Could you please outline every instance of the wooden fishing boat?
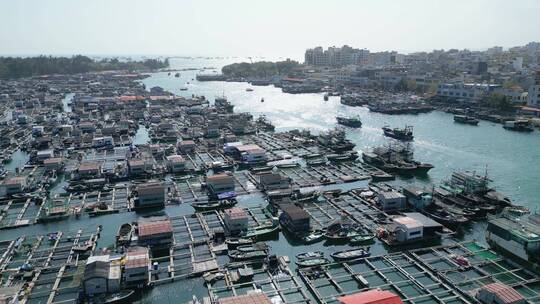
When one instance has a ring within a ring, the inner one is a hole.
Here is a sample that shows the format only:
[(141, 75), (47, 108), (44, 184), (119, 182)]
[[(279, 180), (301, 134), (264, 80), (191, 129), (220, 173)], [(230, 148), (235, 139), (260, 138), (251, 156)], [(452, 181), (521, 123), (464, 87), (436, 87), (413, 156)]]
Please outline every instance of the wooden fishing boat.
[(256, 243), (245, 245), (241, 245), (236, 247), (236, 250), (242, 252), (262, 251), (268, 250), (268, 246), (266, 243), (260, 242), (261, 243)]
[(228, 252), (228, 256), (232, 259), (235, 260), (243, 260), (241, 261), (248, 260), (261, 260), (266, 258), (268, 253), (264, 250), (248, 251), (243, 251), (233, 250)]
[(320, 230), (316, 230), (306, 235), (301, 238), (304, 243), (309, 244), (315, 243), (324, 239), (325, 238), (325, 234), (324, 231)]
[(324, 253), (320, 251), (310, 251), (308, 252), (300, 253), (296, 255), (296, 258), (299, 260), (314, 259), (318, 258), (322, 258), (324, 257)]
[(361, 235), (355, 236), (350, 238), (349, 242), (352, 244), (356, 244), (372, 242), (373, 241), (375, 236), (371, 234), (366, 234), (368, 235)]
[(269, 235), (275, 233), (279, 230), (279, 225), (275, 225), (277, 226), (267, 226), (254, 228), (249, 230), (241, 237), (245, 238), (254, 238), (261, 237), (267, 235)]
[(121, 245), (128, 244), (131, 240), (132, 235), (133, 231), (133, 226), (129, 223), (125, 223), (120, 226), (116, 238), (116, 243), (117, 245)]
[(133, 290), (122, 290), (122, 291), (115, 293), (112, 294), (104, 298), (103, 304), (104, 303), (131, 303), (130, 297), (136, 292)]
[(227, 243), (228, 248), (235, 248), (242, 245), (249, 245), (253, 243), (253, 240), (249, 238), (227, 238), (225, 241), (226, 245)]
[(296, 263), (298, 267), (313, 267), (320, 266), (326, 264), (330, 262), (329, 260), (323, 257), (322, 258), (318, 258), (301, 260), (298, 260), (294, 263)]
[(219, 201), (197, 202), (191, 204), (194, 209), (198, 211), (207, 211), (221, 209), (225, 209), (233, 207), (237, 202), (236, 200), (219, 200)]
[(344, 261), (356, 259), (360, 258), (364, 258), (370, 256), (371, 253), (363, 248), (358, 248), (360, 249), (354, 249), (335, 252), (331, 254), (331, 257), (335, 259), (337, 261)]

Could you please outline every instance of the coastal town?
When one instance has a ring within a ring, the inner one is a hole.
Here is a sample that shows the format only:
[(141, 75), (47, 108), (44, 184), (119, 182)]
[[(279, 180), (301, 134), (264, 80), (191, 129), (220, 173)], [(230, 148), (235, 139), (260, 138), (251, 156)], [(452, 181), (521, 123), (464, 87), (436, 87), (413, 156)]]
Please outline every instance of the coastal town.
[(538, 1), (473, 0), (469, 1), (420, 0), (408, 1), (199, 1), (187, 0), (43, 1), (30, 0), (0, 2), (0, 304), (131, 303), (252, 304), (540, 304), (540, 55)]
[[(112, 303), (144, 301), (145, 296), (172, 286), (179, 290), (176, 302), (207, 303), (540, 303), (540, 218), (531, 210), (495, 189), (487, 168), (467, 168), (452, 173), (447, 179), (433, 183), (420, 182), (438, 168), (418, 159), (411, 146), (417, 138), (414, 126), (385, 126), (379, 131), (389, 140), (386, 145), (360, 151), (346, 133), (364, 127), (360, 117), (336, 117), (335, 127), (319, 133), (300, 128), (279, 132), (269, 118), (235, 110), (235, 102), (224, 95), (183, 97), (158, 86), (146, 87), (144, 80), (156, 73), (173, 80), (188, 70), (166, 68), (159, 70), (102, 71), (72, 74), (41, 75), (0, 81), (1, 137), (0, 228), (2, 232), (0, 265), (2, 298), (23, 303)], [(287, 63), (286, 72), (261, 77), (254, 62), (252, 72), (241, 76), (239, 68), (190, 69), (198, 75), (191, 82), (247, 82), (254, 86), (275, 86), (287, 94), (316, 94), (320, 99), (337, 98), (343, 107), (363, 107), (378, 115), (421, 115), (434, 111), (452, 112), (456, 124), (469, 124), (471, 128), (486, 121), (499, 123), (509, 131), (538, 133), (540, 43), (531, 43), (506, 50), (496, 47), (480, 52), (455, 50), (403, 55), (393, 52), (376, 53), (348, 47), (306, 50), (305, 63)], [(482, 229), (482, 240), (467, 235), (469, 229)], [(412, 175), (421, 179), (416, 182), (401, 182)]]

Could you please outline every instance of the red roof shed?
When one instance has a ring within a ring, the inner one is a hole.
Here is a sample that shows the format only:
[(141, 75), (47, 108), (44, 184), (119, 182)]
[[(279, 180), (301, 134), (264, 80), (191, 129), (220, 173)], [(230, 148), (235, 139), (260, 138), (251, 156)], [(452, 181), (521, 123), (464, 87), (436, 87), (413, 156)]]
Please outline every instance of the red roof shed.
[(361, 292), (338, 298), (338, 301), (342, 304), (403, 304), (400, 298), (396, 295), (386, 290), (375, 289), (370, 291)]

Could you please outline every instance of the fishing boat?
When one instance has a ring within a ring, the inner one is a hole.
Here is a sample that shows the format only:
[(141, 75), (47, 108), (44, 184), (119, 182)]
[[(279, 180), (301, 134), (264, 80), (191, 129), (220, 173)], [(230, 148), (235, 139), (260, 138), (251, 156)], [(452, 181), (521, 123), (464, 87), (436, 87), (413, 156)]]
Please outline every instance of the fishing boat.
[(510, 130), (522, 132), (531, 132), (535, 130), (531, 127), (529, 120), (517, 120), (515, 121), (505, 121), (503, 125), (503, 128)]
[(369, 257), (371, 254), (370, 252), (363, 248), (358, 248), (360, 249), (354, 249), (335, 252), (331, 254), (331, 257), (335, 259), (337, 261), (344, 261), (356, 259), (361, 258)]
[(309, 251), (311, 252), (306, 252), (297, 254), (296, 257), (299, 260), (313, 259), (318, 258), (322, 258), (324, 257), (324, 253), (320, 251)]
[(361, 235), (355, 236), (350, 238), (349, 242), (352, 244), (359, 244), (372, 242), (374, 239), (375, 235), (371, 234), (364, 234), (366, 235)]
[(258, 227), (251, 229), (247, 230), (244, 235), (241, 236), (244, 238), (256, 238), (275, 233), (279, 230), (279, 225), (271, 225), (273, 226), (268, 226)]
[(453, 214), (449, 212), (443, 208), (428, 208), (423, 211), (426, 215), (432, 218), (436, 221), (448, 227), (457, 227), (464, 224), (468, 223), (470, 220), (464, 216), (460, 215)]
[(323, 257), (321, 258), (316, 258), (310, 259), (298, 260), (295, 262), (298, 267), (314, 267), (323, 265), (329, 263), (329, 260)]
[(458, 123), (468, 124), (471, 125), (478, 125), (479, 121), (479, 120), (473, 117), (464, 115), (454, 115), (454, 121)]
[(228, 255), (231, 259), (240, 261), (251, 260), (261, 260), (266, 258), (267, 256), (267, 250), (243, 251), (233, 250), (228, 252)]
[(239, 246), (245, 245), (249, 245), (253, 243), (253, 240), (249, 238), (227, 238), (225, 241), (226, 245), (227, 243), (228, 248), (235, 248)]
[(130, 297), (136, 292), (133, 290), (122, 290), (122, 291), (115, 293), (109, 295), (105, 297), (103, 303), (131, 303)]
[(206, 202), (195, 202), (191, 204), (194, 209), (198, 211), (207, 211), (212, 210), (225, 209), (230, 208), (236, 205), (237, 201), (233, 199), (229, 200), (210, 201)]
[(117, 246), (121, 246), (129, 243), (131, 240), (132, 235), (133, 231), (133, 226), (129, 223), (125, 223), (120, 226), (116, 238), (116, 242)]
[(324, 231), (320, 230), (316, 230), (318, 231), (314, 231), (302, 237), (301, 236), (302, 241), (306, 244), (312, 244), (320, 241), (324, 239), (325, 238), (325, 234)]
[(237, 246), (236, 250), (242, 252), (262, 251), (264, 251), (268, 250), (268, 246), (266, 243), (260, 242), (258, 243), (254, 243), (245, 245), (241, 245)]
[(339, 117), (336, 117), (338, 124), (349, 127), (354, 128), (360, 128), (362, 125), (362, 123), (359, 117), (354, 117), (348, 118), (350, 117), (337, 116)]
[(411, 141), (414, 139), (413, 132), (413, 127), (411, 126), (406, 126), (403, 128), (390, 128), (389, 126), (385, 126), (381, 129), (383, 130), (385, 136), (389, 137), (403, 141)]

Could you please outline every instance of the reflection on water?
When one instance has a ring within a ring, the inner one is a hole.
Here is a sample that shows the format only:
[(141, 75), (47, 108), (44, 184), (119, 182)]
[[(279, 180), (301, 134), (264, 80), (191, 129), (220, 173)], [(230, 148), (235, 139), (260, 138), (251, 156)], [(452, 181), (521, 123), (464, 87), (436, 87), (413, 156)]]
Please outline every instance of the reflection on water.
[[(201, 71), (182, 71), (180, 77), (176, 78), (165, 73), (156, 73), (143, 81), (147, 88), (158, 86), (182, 96), (203, 95), (212, 101), (217, 95), (225, 94), (234, 105), (237, 112), (247, 111), (256, 116), (264, 113), (276, 126), (276, 130), (281, 131), (298, 128), (307, 128), (314, 132), (319, 132), (336, 126), (335, 116), (340, 115), (359, 115), (363, 122), (362, 129), (347, 129), (347, 136), (357, 144), (357, 149), (361, 151), (392, 142), (383, 136), (381, 128), (386, 124), (397, 127), (408, 125), (414, 126), (415, 140), (413, 145), (416, 159), (434, 164), (436, 168), (430, 171), (430, 177), (427, 181), (438, 182), (449, 177), (453, 170), (476, 170), (483, 173), (487, 168), (495, 186), (518, 203), (533, 207), (540, 205), (540, 189), (537, 176), (540, 171), (540, 163), (537, 161), (540, 149), (540, 131), (530, 134), (518, 133), (505, 130), (500, 125), (481, 120), (479, 127), (453, 123), (452, 115), (440, 112), (416, 115), (387, 115), (369, 112), (366, 107), (350, 107), (339, 104), (339, 97), (332, 97), (327, 101), (323, 101), (323, 94), (287, 94), (272, 86), (252, 86), (246, 83), (230, 82), (197, 82), (194, 76)], [(171, 64), (173, 68), (184, 68), (209, 66), (220, 67), (231, 62), (211, 60), (172, 59)], [(181, 91), (180, 87), (187, 87), (189, 91)], [(253, 92), (248, 92), (245, 88), (252, 88)], [(266, 102), (260, 103), (262, 97)], [(405, 182), (415, 182), (410, 179)]]

